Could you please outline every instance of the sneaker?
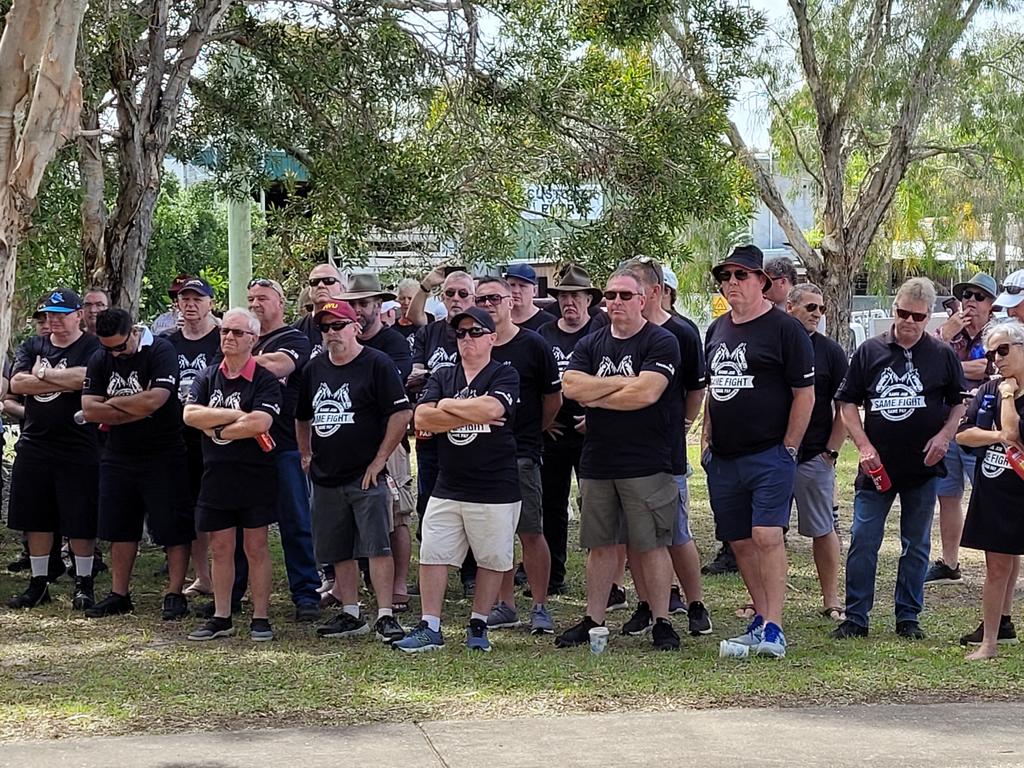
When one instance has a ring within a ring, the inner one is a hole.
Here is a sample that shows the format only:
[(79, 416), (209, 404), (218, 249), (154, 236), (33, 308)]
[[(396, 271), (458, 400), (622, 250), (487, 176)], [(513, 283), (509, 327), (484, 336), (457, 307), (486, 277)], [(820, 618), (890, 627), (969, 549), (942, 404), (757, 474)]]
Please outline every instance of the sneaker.
[(687, 608), (682, 598), (679, 586), (673, 584), (670, 590), (670, 595), (668, 611), (670, 615), (687, 615)]
[(489, 642), (487, 632), (488, 628), (486, 623), (478, 619), (471, 619), (467, 629), (467, 648), (472, 651), (490, 652), (492, 648)]
[(161, 616), (162, 620), (167, 621), (179, 620), (189, 614), (188, 601), (181, 593), (168, 593), (164, 597)]
[(335, 585), (335, 579), (328, 579), (324, 578), (326, 579), (322, 579), (321, 584), (316, 590), (318, 594), (322, 595), (328, 593), (332, 591)]
[[(195, 617), (207, 619), (214, 618), (215, 610), (215, 602), (211, 601), (198, 606), (194, 610)], [(230, 610), (232, 615), (237, 615), (241, 613), (241, 603), (231, 603)]]
[(33, 608), (52, 601), (48, 590), (48, 580), (46, 576), (37, 576), (31, 578), (29, 583), (25, 591), (19, 595), (13, 597), (7, 601), (7, 606), (11, 608)]
[(90, 608), (86, 609), (84, 613), (87, 618), (101, 618), (110, 616), (128, 614), (134, 612), (134, 606), (130, 594), (122, 595), (114, 592), (110, 592), (107, 597), (100, 601)]
[(528, 578), (525, 569), (524, 564), (520, 562), (514, 573), (514, 584), (516, 588), (520, 588), (528, 586)]
[(406, 632), (393, 615), (386, 615), (378, 618), (373, 627), (376, 637), (380, 640), (384, 642), (392, 643), (402, 639), (406, 636)]
[(582, 621), (566, 630), (555, 639), (555, 647), (561, 648), (573, 647), (583, 645), (589, 645), (590, 641), (589, 632), (591, 629), (601, 625), (593, 621), (590, 616), (585, 616)]
[(258, 642), (265, 642), (274, 640), (274, 633), (271, 624), (267, 618), (252, 618), (250, 625), (250, 636), (253, 641)]
[(235, 631), (233, 627), (231, 618), (212, 617), (199, 627), (188, 634), (187, 639), (193, 641), (208, 641), (220, 638), (224, 638), (232, 636)]
[(724, 575), (738, 572), (738, 566), (734, 555), (731, 549), (727, 543), (723, 543), (713, 560), (702, 567), (701, 573), (705, 575)]
[(760, 615), (755, 615), (743, 634), (729, 639), (728, 642), (736, 644), (744, 645), (755, 647), (763, 641), (764, 621)]
[(475, 579), (471, 579), (463, 582), (463, 593), (464, 599), (472, 599), (475, 595)]
[(531, 608), (530, 615), (531, 633), (535, 635), (542, 634), (554, 634), (554, 623), (545, 605), (541, 604), (536, 604)]
[(6, 567), (9, 572), (14, 573), (30, 570), (31, 564), (27, 551), (23, 551), (23, 553), (15, 560), (8, 563)]
[(301, 623), (311, 623), (317, 621), (321, 618), (321, 606), (315, 603), (304, 603), (296, 606), (295, 613), (295, 621)]
[(959, 564), (954, 568), (949, 567), (940, 557), (932, 564), (927, 572), (925, 579), (925, 584), (937, 585), (946, 584), (957, 584), (962, 583), (962, 576)]
[(445, 643), (441, 630), (435, 631), (430, 629), (425, 621), (421, 621), (409, 633), (405, 638), (392, 644), (392, 648), (408, 653), (428, 652), (443, 648)]
[(621, 632), (625, 635), (636, 636), (641, 635), (648, 631), (652, 626), (653, 622), (653, 617), (648, 603), (644, 601), (640, 601), (632, 616), (623, 626)]
[(94, 581), (92, 576), (86, 577), (76, 577), (75, 581), (72, 604), (73, 610), (84, 610), (93, 607), (95, 603), (94, 588)]
[(317, 627), (316, 632), (319, 637), (328, 638), (339, 638), (361, 636), (369, 633), (370, 627), (364, 619), (354, 617), (342, 611), (326, 624)]
[(486, 622), (489, 629), (513, 628), (520, 625), (516, 608), (501, 601), (495, 607), (491, 609)]
[(786, 654), (786, 649), (787, 645), (784, 633), (780, 627), (774, 623), (768, 622), (764, 627), (762, 639), (760, 643), (753, 647), (753, 652), (759, 655), (771, 656), (777, 658), (784, 658)]
[(695, 601), (690, 604), (688, 611), (688, 632), (693, 636), (712, 634), (713, 628), (709, 613), (703, 603), (699, 601)]
[(660, 618), (653, 624), (652, 635), (653, 646), (657, 650), (678, 650), (680, 647), (680, 639), (672, 625), (667, 619)]
[[(997, 638), (997, 644), (1004, 645), (1017, 645), (1019, 641), (1016, 634), (1014, 625), (1009, 616), (1002, 616), (999, 627)], [(982, 643), (984, 631), (984, 624), (982, 621), (975, 631), (965, 635), (960, 638), (960, 645), (965, 646), (976, 646)]]
[(627, 609), (628, 605), (625, 589), (613, 583), (611, 588), (606, 609), (608, 612)]
[(917, 621), (909, 620), (895, 622), (896, 626), (895, 631), (898, 636), (914, 640), (924, 640), (926, 636)]
[(837, 628), (830, 632), (829, 637), (834, 640), (841, 640), (853, 638), (860, 638), (867, 637), (869, 633), (868, 628), (855, 623), (848, 619), (842, 622)]

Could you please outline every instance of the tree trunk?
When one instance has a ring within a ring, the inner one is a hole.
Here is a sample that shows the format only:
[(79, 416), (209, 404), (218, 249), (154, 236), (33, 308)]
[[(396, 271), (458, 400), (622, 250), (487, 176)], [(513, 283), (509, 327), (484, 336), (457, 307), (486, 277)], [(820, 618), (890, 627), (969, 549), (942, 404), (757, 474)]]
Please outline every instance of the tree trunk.
[(1007, 273), (1006, 259), (1008, 215), (1000, 211), (992, 214), (991, 225), (991, 237), (994, 242), (995, 251), (994, 274), (995, 279), (1001, 284)]
[(137, 316), (148, 247), (153, 231), (153, 218), (159, 193), (160, 181), (159, 167), (163, 156), (161, 151), (159, 160), (151, 153), (139, 164), (123, 165), (117, 204), (108, 222), (105, 234), (106, 270), (104, 276), (105, 287), (109, 290), (112, 303)]
[(856, 274), (855, 259), (846, 251), (827, 250), (822, 248), (820, 266), (813, 264), (807, 264), (808, 279), (821, 288), (826, 308), (826, 323), (828, 335), (835, 340), (846, 350), (850, 350), (851, 340), (850, 326), (853, 293)]
[[(104, 201), (105, 183), (104, 168), (99, 135), (90, 134), (78, 138), (79, 162), (83, 195), (80, 209), (82, 222), (81, 233), (81, 247), (83, 258), (86, 284), (90, 285), (102, 279), (106, 271), (105, 234), (108, 212)], [(99, 115), (92, 104), (83, 106), (82, 125), (86, 131), (99, 131)]]

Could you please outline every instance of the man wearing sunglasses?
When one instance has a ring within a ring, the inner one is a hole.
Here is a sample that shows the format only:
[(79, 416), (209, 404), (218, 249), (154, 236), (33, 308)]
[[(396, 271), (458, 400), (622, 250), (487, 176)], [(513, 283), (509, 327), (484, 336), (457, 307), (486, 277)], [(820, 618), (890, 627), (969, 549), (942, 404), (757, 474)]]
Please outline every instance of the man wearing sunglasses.
[(1009, 317), (1024, 321), (1024, 270), (1019, 270), (1008, 275), (1004, 281), (1001, 292), (995, 303), (997, 307), (1006, 311)]
[(359, 609), (356, 558), (367, 558), (378, 610), (374, 631), (378, 639), (389, 642), (403, 638), (405, 633), (393, 616), (394, 567), (391, 543), (391, 492), (387, 481), (386, 462), (404, 437), (413, 412), (393, 362), (385, 353), (362, 346), (358, 338), (360, 326), (355, 310), (346, 302), (328, 302), (314, 315), (326, 345), (326, 352), (313, 360), (303, 371), (296, 411), (296, 429), (302, 464), (313, 484), (311, 504), (316, 561), (334, 564), (336, 579), (332, 594), (343, 609), (334, 619), (316, 630), (321, 637), (347, 637), (365, 634), (370, 630)]
[(100, 466), (98, 537), (111, 542), (111, 594), (85, 611), (86, 617), (97, 618), (133, 612), (134, 607), (130, 592), (130, 580), (145, 523), (156, 544), (165, 548), (168, 566), (168, 585), (163, 600), (162, 619), (177, 620), (188, 614), (187, 601), (182, 592), (195, 525), (187, 494), (187, 473), (178, 380), (180, 375), (176, 351), (166, 338), (154, 337), (148, 329), (133, 324), (131, 315), (120, 307), (103, 311), (96, 320), (97, 336), (103, 348), (90, 359), (82, 396), (83, 414), (88, 422), (107, 425), (109, 431)]
[[(894, 324), (889, 331), (867, 340), (856, 349), (846, 377), (837, 394), (844, 424), (860, 455), (860, 470), (855, 484), (854, 513), (846, 571), (846, 619), (830, 636), (836, 639), (868, 636), (870, 611), (873, 605), (878, 553), (883, 539), (886, 518), (897, 495), (900, 499), (900, 533), (903, 544), (895, 586), (896, 633), (908, 639), (924, 638), (918, 619), (923, 606), (925, 576), (928, 568), (931, 526), (935, 508), (937, 478), (945, 475), (943, 459), (965, 409), (961, 393), (964, 388), (962, 365), (950, 346), (925, 331), (937, 296), (931, 280), (914, 277), (899, 287), (894, 303)], [(891, 487), (885, 488), (883, 469)]]
[[(960, 361), (968, 390), (974, 390), (986, 381), (996, 369), (984, 358), (983, 332), (992, 318), (995, 300), (998, 290), (996, 280), (986, 273), (978, 272), (969, 281), (953, 285), (952, 294), (961, 303), (961, 309), (938, 328), (935, 335), (949, 344)], [(959, 562), (959, 546), (964, 524), (963, 497), (967, 483), (973, 481), (976, 463), (974, 454), (954, 442), (950, 442), (944, 462), (948, 474), (937, 482), (940, 535), (943, 555), (932, 563), (926, 576), (926, 584), (936, 585), (963, 583)]]
[(307, 283), (310, 301), (313, 305), (313, 310), (292, 325), (307, 337), (310, 345), (310, 360), (320, 354), (323, 348), (322, 339), (318, 325), (314, 320), (314, 316), (326, 303), (334, 301), (346, 290), (346, 285), (338, 269), (333, 264), (325, 263), (314, 266), (310, 272)]

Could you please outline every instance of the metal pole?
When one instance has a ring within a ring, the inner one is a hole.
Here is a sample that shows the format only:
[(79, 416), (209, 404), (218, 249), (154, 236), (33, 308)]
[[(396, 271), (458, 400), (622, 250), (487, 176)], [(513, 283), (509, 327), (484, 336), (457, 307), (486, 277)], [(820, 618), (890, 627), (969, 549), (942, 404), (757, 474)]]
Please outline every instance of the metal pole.
[(248, 284), (252, 278), (251, 202), (248, 198), (242, 199), (228, 198), (229, 292), (229, 307), (247, 307)]

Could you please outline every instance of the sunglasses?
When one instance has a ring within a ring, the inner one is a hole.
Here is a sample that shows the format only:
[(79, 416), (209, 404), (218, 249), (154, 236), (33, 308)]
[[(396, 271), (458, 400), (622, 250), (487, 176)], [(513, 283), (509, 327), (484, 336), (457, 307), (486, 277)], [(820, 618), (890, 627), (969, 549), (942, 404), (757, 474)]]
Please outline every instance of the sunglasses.
[(471, 294), (470, 292), (464, 289), (450, 289), (452, 288), (444, 290), (444, 295), (449, 298), (453, 298), (457, 295), (463, 299), (468, 298)]
[(826, 311), (826, 306), (824, 303), (820, 304), (814, 303), (808, 303), (803, 307), (807, 312), (812, 313), (819, 310), (824, 315)]
[(1002, 357), (1006, 357), (1009, 355), (1011, 346), (1021, 346), (1021, 342), (1016, 342), (1012, 343), (1004, 343), (991, 350), (985, 351), (985, 358), (990, 362), (994, 362), (997, 356)]
[(252, 332), (244, 329), (226, 328), (220, 328), (220, 334), (222, 337), (233, 336), (237, 338), (241, 338), (247, 335), (256, 335)]
[(113, 346), (101, 345), (107, 353), (115, 353), (124, 352), (128, 347), (130, 340), (130, 333), (129, 336), (125, 341), (120, 344)]
[(315, 287), (322, 284), (326, 286), (332, 286), (339, 282), (338, 278), (329, 276), (327, 277), (323, 277), (309, 278), (308, 283), (309, 287)]
[(913, 319), (914, 322), (924, 322), (928, 317), (928, 313), (913, 312), (897, 307), (895, 310), (896, 315), (901, 319), (905, 320), (909, 319)]
[(962, 292), (962, 301), (974, 300), (979, 302), (987, 300), (990, 298), (986, 293), (979, 291), (975, 291), (967, 289)]
[(331, 331), (341, 331), (354, 322), (352, 321), (335, 321), (328, 323), (321, 323), (318, 327), (321, 333), (325, 334)]
[(464, 339), (467, 335), (475, 339), (491, 333), (492, 332), (479, 326), (472, 326), (468, 328), (460, 328), (455, 330), (454, 333), (457, 339)]
[(507, 295), (495, 294), (488, 294), (479, 296), (474, 299), (477, 306), (492, 305), (498, 305), (504, 298), (511, 298)]
[(728, 283), (734, 276), (737, 281), (741, 282), (748, 279), (751, 273), (749, 271), (740, 269), (734, 270), (723, 270), (718, 273), (717, 278), (719, 283)]
[(1024, 286), (1004, 285), (1001, 289), (1008, 294), (1013, 295), (1017, 295), (1024, 291)]
[(274, 283), (270, 279), (264, 278), (254, 278), (248, 283), (247, 287), (251, 288), (255, 286), (263, 287), (267, 287), (274, 288)]
[(610, 301), (618, 299), (624, 302), (629, 302), (638, 294), (633, 291), (623, 291), (607, 290), (602, 293), (605, 300)]

